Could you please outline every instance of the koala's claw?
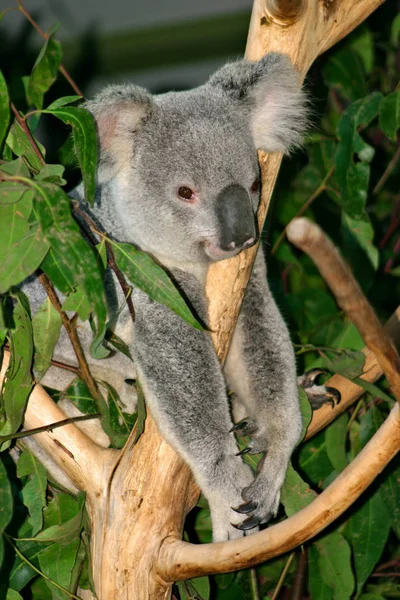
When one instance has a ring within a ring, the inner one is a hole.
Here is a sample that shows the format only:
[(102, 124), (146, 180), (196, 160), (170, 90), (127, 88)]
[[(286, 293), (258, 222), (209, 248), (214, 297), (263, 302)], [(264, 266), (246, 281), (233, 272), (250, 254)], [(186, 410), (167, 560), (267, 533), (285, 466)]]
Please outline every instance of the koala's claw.
[(250, 445), (237, 452), (236, 455), (237, 456), (243, 456), (248, 453), (251, 452), (252, 449)]
[(328, 403), (333, 407), (340, 402), (341, 398), (340, 392), (336, 389), (331, 387), (327, 387), (323, 385), (317, 385), (315, 382), (319, 375), (326, 373), (326, 370), (319, 368), (314, 368), (297, 378), (298, 384), (303, 388), (307, 395), (313, 410), (319, 409), (323, 404)]
[(236, 507), (232, 507), (232, 509), (236, 512), (240, 514), (247, 514), (253, 512), (257, 507), (257, 503), (253, 501), (247, 501)]
[(235, 432), (242, 436), (249, 436), (257, 431), (258, 427), (255, 421), (248, 417), (246, 417), (235, 424), (233, 426), (230, 430), (230, 432)]
[(242, 523), (238, 524), (232, 524), (235, 528), (240, 530), (242, 531), (246, 531), (254, 528), (258, 526), (261, 522), (261, 518), (257, 517), (253, 515), (244, 520)]

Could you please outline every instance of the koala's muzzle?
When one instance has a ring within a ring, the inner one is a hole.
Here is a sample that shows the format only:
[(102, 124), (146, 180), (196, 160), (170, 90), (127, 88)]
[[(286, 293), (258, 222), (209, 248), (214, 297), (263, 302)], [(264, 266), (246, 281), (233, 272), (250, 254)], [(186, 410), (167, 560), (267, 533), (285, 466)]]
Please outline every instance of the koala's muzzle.
[(217, 197), (216, 213), (220, 227), (220, 246), (222, 250), (227, 251), (249, 247), (255, 242), (257, 234), (254, 214), (250, 198), (246, 190), (242, 187), (238, 185), (232, 185), (223, 189)]

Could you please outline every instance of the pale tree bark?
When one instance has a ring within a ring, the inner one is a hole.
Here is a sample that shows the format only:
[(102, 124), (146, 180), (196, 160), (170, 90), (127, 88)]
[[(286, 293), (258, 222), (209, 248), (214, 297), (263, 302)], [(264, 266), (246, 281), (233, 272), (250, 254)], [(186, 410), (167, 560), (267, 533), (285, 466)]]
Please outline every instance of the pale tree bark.
[[(184, 517), (195, 502), (198, 492), (188, 468), (182, 460), (160, 436), (151, 416), (147, 416), (145, 432), (133, 448), (130, 440), (121, 452), (100, 449), (73, 425), (35, 435), (35, 439), (79, 489), (85, 490), (91, 523), (92, 567), (97, 596), (101, 600), (161, 599), (169, 597), (173, 581), (203, 573), (213, 573), (242, 568), (259, 562), (286, 550), (313, 536), (341, 513), (379, 473), (400, 447), (397, 405), (383, 427), (342, 475), (311, 505), (290, 519), (253, 536), (226, 543), (195, 546), (181, 542)], [(286, 53), (298, 67), (302, 79), (316, 57), (348, 33), (380, 5), (382, 0), (337, 0), (330, 2), (291, 0), (255, 0), (246, 54), (252, 61), (271, 51)], [(235, 259), (217, 264), (210, 269), (207, 290), (210, 306), (211, 327), (216, 350), (221, 360), (225, 357), (236, 321), (256, 250), (252, 248)], [(40, 386), (36, 386), (31, 396), (26, 413), (25, 428), (31, 428), (65, 418)], [(260, 155), (263, 185), (259, 221), (261, 231), (281, 160), (279, 155)], [(380, 374), (379, 368), (374, 371), (371, 381)], [(370, 355), (370, 367), (372, 372), (374, 358)]]

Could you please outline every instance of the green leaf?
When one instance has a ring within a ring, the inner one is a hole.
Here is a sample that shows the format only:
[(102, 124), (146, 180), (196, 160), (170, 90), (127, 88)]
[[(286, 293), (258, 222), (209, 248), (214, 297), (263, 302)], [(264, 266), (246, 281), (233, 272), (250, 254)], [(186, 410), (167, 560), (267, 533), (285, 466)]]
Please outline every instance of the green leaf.
[(32, 70), (29, 80), (27, 94), (28, 102), (36, 106), (37, 109), (41, 109), (43, 104), (43, 96), (52, 85), (57, 78), (59, 65), (60, 65), (62, 55), (60, 42), (54, 39), (54, 36), (59, 27), (59, 23), (51, 27), (47, 33), (48, 37), (44, 45), (40, 51)]
[[(6, 139), (6, 143), (17, 156), (24, 156), (35, 171), (40, 171), (43, 166), (42, 162), (36, 154), (32, 147), (30, 142), (26, 134), (15, 120), (10, 129)], [(45, 156), (45, 148), (36, 140), (35, 140), (40, 150), (43, 157)], [(30, 128), (28, 122), (26, 127)]]
[(75, 286), (80, 286), (86, 297), (91, 310), (96, 314), (98, 321), (98, 333), (95, 340), (100, 339), (100, 344), (105, 331), (106, 308), (103, 284), (103, 275), (100, 269), (94, 252), (82, 236), (79, 228), (72, 216), (69, 199), (62, 189), (54, 184), (45, 182), (30, 182), (35, 189), (34, 208), (40, 224), (44, 240), (51, 245), (51, 255), (47, 256), (41, 267), (55, 284), (64, 294), (74, 290)]
[[(15, 290), (9, 295), (16, 301), (13, 313), (14, 326), (9, 335), (11, 358), (3, 383), (0, 413), (0, 435), (6, 435), (16, 432), (21, 425), (26, 404), (32, 385), (31, 367), (33, 356), (33, 339), (29, 305), (26, 297), (20, 290)], [(2, 449), (9, 446), (9, 442), (5, 442)]]
[(73, 103), (79, 100), (82, 100), (82, 96), (74, 95), (71, 95), (67, 96), (61, 97), (57, 99), (48, 106), (47, 106), (46, 110), (49, 111), (57, 109)]
[(309, 504), (318, 496), (293, 468), (291, 464), (289, 464), (285, 480), (281, 490), (281, 502), (285, 509), (286, 514), (289, 518), (291, 516)]
[(48, 181), (62, 186), (66, 184), (66, 180), (62, 178), (65, 170), (64, 166), (57, 164), (46, 164), (41, 170), (34, 178), (35, 180), (40, 181)]
[(2, 535), (10, 522), (13, 514), (13, 495), (7, 472), (0, 456), (0, 569), (2, 564), (4, 556), (4, 543)]
[(76, 154), (78, 158), (82, 174), (84, 184), (86, 201), (93, 205), (95, 189), (95, 173), (97, 165), (97, 142), (95, 122), (91, 114), (83, 108), (71, 107), (61, 107), (54, 109), (41, 111), (53, 115), (61, 120), (65, 123), (72, 126), (74, 143)]
[(35, 271), (40, 265), (49, 249), (49, 244), (42, 239), (41, 231), (37, 224), (30, 224), (30, 218), (32, 207), (33, 192), (18, 183), (7, 181), (0, 183), (0, 293), (4, 293), (12, 286), (18, 284)]
[(59, 338), (62, 322), (60, 314), (53, 306), (49, 298), (47, 299), (34, 316), (32, 322), (34, 341), (35, 352), (34, 359), (34, 368), (37, 381), (40, 381), (50, 366), (55, 346)]
[(109, 240), (112, 245), (115, 259), (119, 267), (126, 275), (132, 284), (138, 287), (146, 293), (154, 300), (166, 306), (172, 310), (184, 320), (197, 329), (204, 329), (195, 318), (181, 295), (164, 270), (146, 253), (138, 250), (130, 244), (126, 243), (119, 243)]
[(334, 530), (333, 532), (317, 540), (314, 545), (319, 554), (318, 562), (319, 568), (323, 582), (334, 591), (333, 600), (350, 600), (354, 587), (354, 579), (351, 566), (351, 554), (349, 545), (341, 534)]
[(343, 245), (341, 249), (344, 256), (348, 257), (351, 266), (356, 278), (362, 286), (370, 282), (378, 268), (379, 262), (379, 252), (373, 242), (375, 233), (371, 223), (366, 213), (362, 219), (353, 219), (343, 211), (342, 216), (342, 229)]
[(392, 23), (391, 28), (391, 42), (393, 46), (397, 47), (399, 39), (400, 31), (400, 14), (397, 14)]
[(85, 414), (96, 414), (98, 411), (96, 404), (89, 391), (86, 385), (83, 381), (79, 379), (75, 379), (70, 385), (64, 393), (63, 398), (67, 399), (73, 403), (79, 410)]
[(112, 445), (116, 448), (122, 448), (129, 436), (131, 430), (136, 419), (136, 415), (129, 415), (121, 410), (121, 404), (116, 390), (109, 384), (105, 381), (99, 381), (107, 390), (107, 403), (103, 401), (100, 401), (101, 420), (102, 426), (105, 432), (110, 438)]
[(379, 123), (380, 127), (387, 137), (395, 142), (396, 142), (396, 135), (397, 131), (400, 126), (400, 90), (397, 90), (383, 98), (380, 106), (379, 115)]
[(333, 86), (338, 88), (343, 96), (351, 101), (354, 101), (367, 95), (366, 78), (362, 61), (357, 53), (350, 48), (345, 48), (335, 52), (329, 59), (323, 71), (323, 75), (325, 82), (329, 87)]
[(7, 132), (10, 119), (10, 111), (8, 90), (7, 85), (1, 70), (0, 71), (0, 150), (1, 148)]
[(314, 544), (308, 549), (308, 577), (309, 589), (311, 596), (311, 600), (333, 600), (334, 590), (325, 583), (320, 572), (319, 563), (320, 553)]
[[(341, 204), (346, 213), (353, 218), (359, 218), (363, 217), (368, 188), (370, 171), (369, 163), (375, 154), (373, 147), (366, 143), (357, 131), (361, 125), (367, 125), (377, 116), (382, 98), (382, 94), (375, 92), (358, 101), (354, 102), (342, 115), (337, 128), (337, 136), (339, 140), (337, 147), (335, 160), (337, 177), (341, 190)], [(354, 161), (354, 154), (358, 155), (359, 162)]]
[(358, 377), (352, 377), (352, 382), (361, 387), (366, 391), (377, 397), (382, 399), (389, 403), (391, 407), (393, 404), (393, 399), (384, 392), (378, 387), (370, 382), (365, 381), (365, 380)]
[(82, 321), (86, 321), (89, 317), (91, 312), (89, 303), (88, 298), (82, 286), (76, 286), (76, 289), (68, 294), (62, 306), (62, 310), (65, 311), (78, 312), (79, 317)]
[(388, 512), (391, 516), (391, 526), (400, 541), (400, 466), (393, 468), (389, 467), (389, 471), (382, 483), (382, 496)]
[(22, 495), (23, 502), (28, 509), (30, 516), (29, 521), (32, 527), (32, 536), (35, 536), (38, 531), (42, 528), (43, 522), (43, 509), (46, 504), (47, 476), (45, 467), (40, 463), (30, 451), (27, 449), (22, 452), (19, 458), (17, 465), (17, 474), (19, 478), (28, 476), (30, 480), (23, 486)]
[(333, 372), (341, 375), (349, 379), (362, 375), (366, 357), (364, 353), (350, 350), (347, 350), (342, 353), (334, 357), (329, 363), (330, 367)]
[(7, 592), (6, 600), (23, 600), (21, 595), (19, 593), (12, 589), (8, 589)]
[(353, 549), (353, 556), (357, 585), (357, 593), (360, 593), (365, 583), (379, 559), (382, 553), (389, 535), (391, 524), (391, 517), (386, 508), (383, 496), (379, 489), (359, 508), (353, 513), (350, 519), (349, 525), (351, 533), (351, 542)]
[(39, 532), (35, 539), (38, 541), (49, 541), (57, 543), (61, 545), (65, 545), (69, 544), (79, 537), (82, 527), (83, 506), (82, 505), (80, 512), (75, 516), (69, 520), (61, 524), (51, 526)]
[[(78, 538), (67, 545), (53, 544), (42, 551), (38, 556), (41, 569), (45, 575), (66, 589), (70, 589), (72, 573), (80, 546), (81, 540)], [(51, 582), (45, 581), (52, 592), (54, 599), (61, 600), (68, 600), (66, 594), (51, 584)]]
[[(10, 175), (17, 176), (30, 177), (30, 172), (24, 161), (20, 156), (16, 159), (6, 163), (0, 164), (0, 171), (4, 172)], [(21, 187), (20, 183), (10, 181), (5, 183), (4, 181), (0, 184), (5, 187), (1, 188), (4, 189), (15, 187)], [(6, 199), (2, 193), (1, 201), (5, 201)]]
[(351, 36), (349, 46), (353, 51), (357, 53), (362, 61), (364, 67), (365, 73), (369, 75), (372, 71), (374, 67), (375, 59), (374, 36), (371, 30), (366, 26), (362, 24)]
[(326, 451), (329, 459), (335, 470), (340, 473), (343, 469), (347, 467), (346, 445), (347, 435), (347, 427), (349, 419), (347, 413), (344, 413), (330, 424), (325, 430)]
[(333, 469), (332, 465), (328, 457), (326, 448), (325, 435), (324, 431), (322, 431), (302, 445), (299, 451), (299, 465), (301, 469), (314, 484), (317, 485), (329, 476)]

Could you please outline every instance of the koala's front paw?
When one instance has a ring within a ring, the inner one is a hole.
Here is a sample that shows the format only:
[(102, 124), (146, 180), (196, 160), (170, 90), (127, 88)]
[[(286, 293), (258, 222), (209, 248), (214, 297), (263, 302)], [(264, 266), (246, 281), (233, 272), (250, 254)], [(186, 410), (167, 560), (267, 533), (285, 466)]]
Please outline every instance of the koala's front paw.
[(225, 460), (214, 481), (210, 481), (206, 492), (211, 514), (213, 533), (213, 542), (225, 541), (244, 536), (244, 532), (239, 530), (238, 527), (243, 520), (243, 515), (238, 514), (234, 509), (242, 502), (242, 494), (243, 488), (249, 487), (253, 480), (253, 475), (249, 466), (243, 463), (241, 459), (235, 456), (231, 456)]
[(335, 388), (329, 387), (322, 385), (317, 385), (315, 382), (319, 375), (326, 373), (323, 369), (316, 368), (310, 370), (297, 378), (297, 384), (303, 388), (307, 395), (313, 410), (317, 410), (326, 403), (331, 403), (332, 408), (341, 401), (340, 392)]

